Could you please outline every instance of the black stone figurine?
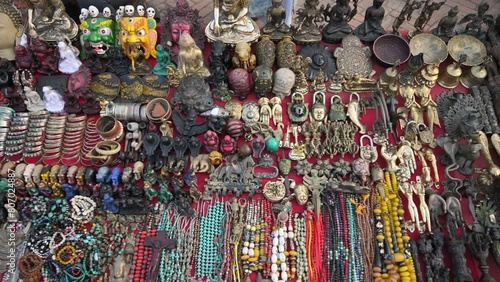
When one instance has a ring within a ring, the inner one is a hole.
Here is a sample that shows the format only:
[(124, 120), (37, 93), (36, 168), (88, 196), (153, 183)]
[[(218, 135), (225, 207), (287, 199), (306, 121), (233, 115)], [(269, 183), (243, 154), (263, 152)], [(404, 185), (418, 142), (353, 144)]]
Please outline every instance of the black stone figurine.
[(328, 24), (323, 28), (322, 35), (322, 41), (329, 43), (340, 43), (343, 37), (347, 35), (352, 33), (353, 31), (348, 23), (357, 13), (357, 4), (358, 0), (353, 1), (353, 10), (349, 5), (350, 0), (337, 0), (335, 5), (332, 7), (329, 2), (325, 8), (323, 4), (320, 9), (324, 16), (325, 20)]
[(454, 30), (458, 20), (457, 19), (457, 15), (459, 11), (458, 6), (456, 6), (449, 10), (448, 14), (439, 21), (438, 25), (439, 26), (431, 31), (431, 33), (439, 37), (445, 42), (447, 43), (452, 37), (456, 35), (456, 31)]
[(354, 34), (364, 42), (365, 44), (374, 42), (378, 37), (386, 33), (382, 26), (382, 22), (385, 14), (385, 10), (382, 6), (385, 0), (374, 0), (373, 5), (366, 10), (364, 22), (360, 25), (354, 30)]

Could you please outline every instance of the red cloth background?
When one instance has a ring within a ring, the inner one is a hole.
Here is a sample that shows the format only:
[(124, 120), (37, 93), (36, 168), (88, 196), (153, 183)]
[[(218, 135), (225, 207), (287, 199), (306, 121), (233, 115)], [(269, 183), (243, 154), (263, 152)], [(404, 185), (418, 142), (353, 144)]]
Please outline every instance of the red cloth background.
[[(466, 255), (467, 261), (467, 265), (471, 270), (474, 281), (479, 281), (481, 274), (478, 264), (468, 249)], [(371, 109), (367, 109), (366, 114), (360, 119), (363, 123), (368, 125), (368, 131), (372, 131), (372, 125), (375, 119), (375, 110)], [(496, 280), (500, 281), (500, 272), (491, 254), (488, 261), (490, 268), (490, 273)], [(468, 200), (464, 198), (461, 200), (465, 223), (469, 223), (473, 222), (468, 206)], [(290, 97), (288, 97), (282, 102), (283, 112), (283, 120), (285, 124), (285, 130), (289, 120), (286, 113), (287, 105), (290, 101)], [(375, 79), (386, 69), (380, 65), (372, 55), (373, 67), (376, 72)], [(434, 100), (441, 93), (449, 90), (436, 85), (432, 90), (432, 96)], [(198, 174), (199, 191), (203, 191), (205, 180), (208, 174)], [(444, 133), (444, 125), (441, 121), (441, 128), (434, 126), (434, 136), (437, 137)], [(446, 265), (452, 269), (451, 260), (449, 256), (445, 245), (443, 249)], [(342, 92), (337, 95), (342, 97), (344, 105), (349, 102), (350, 93), (346, 92)], [(487, 165), (482, 155), (475, 163), (475, 167), (486, 167)], [(421, 167), (420, 162), (417, 157), (417, 163), (418, 167), (417, 171), (409, 181), (414, 181), (416, 176), (421, 174)], [(291, 172), (290, 179), (296, 180), (297, 184), (302, 183), (302, 177)], [(208, 58), (211, 44), (207, 43), (203, 51), (208, 65)], [(438, 161), (438, 167), (440, 171), (440, 181), (445, 180), (444, 173), (444, 167)], [(246, 101), (258, 101), (258, 97), (254, 92), (247, 97)], [(300, 212), (304, 211), (304, 207), (297, 205), (295, 202), (293, 206), (294, 213)], [(312, 104), (312, 92), (305, 96), (305, 101), (309, 104), (309, 108)], [(443, 72), (445, 67), (453, 61), (449, 58), (439, 66)], [(382, 168), (386, 168), (386, 161), (379, 155), (378, 163)], [(289, 149), (280, 148), (277, 155), (282, 156), (284, 152), (287, 157)], [(328, 110), (330, 106), (330, 98), (333, 94), (327, 92), (326, 96), (327, 106)], [(360, 98), (365, 99), (371, 95), (371, 93), (365, 92), (360, 92)], [(436, 157), (445, 153), (439, 147), (434, 150)], [(330, 48), (333, 51), (338, 45), (320, 43)], [(170, 89), (170, 93), (167, 98), (170, 101), (176, 89)], [(351, 155), (345, 155), (344, 160), (349, 161), (355, 160)], [(467, 93), (469, 91), (460, 85), (457, 90)], [(399, 106), (404, 105), (404, 100), (398, 95)], [(336, 155), (330, 162), (334, 162), (340, 159), (341, 155)], [(411, 234), (414, 239), (418, 239), (418, 230)], [(458, 171), (452, 173), (453, 176), (463, 178)], [(219, 106), (224, 106), (224, 102), (214, 99)], [(425, 265), (421, 260), (422, 271), (425, 277)], [(150, 64), (154, 66), (156, 62), (154, 59), (149, 59)], [(358, 145), (360, 135), (358, 132), (355, 138)], [(406, 63), (397, 69), (401, 71), (406, 67)], [(499, 157), (492, 151), (493, 156), (497, 162)], [(419, 202), (416, 195), (414, 198), (417, 207)], [(317, 160), (313, 158), (308, 161), (314, 164)], [(409, 220), (409, 214), (406, 209), (405, 216)], [(469, 70), (467, 66), (463, 68), (464, 73)], [(251, 276), (252, 281), (256, 280), (255, 275)], [(239, 144), (245, 142), (240, 137)], [(263, 185), (269, 180), (263, 180), (261, 185)], [(406, 203), (406, 198), (402, 196), (403, 202)], [(374, 240), (374, 238), (363, 238), (367, 240)], [(259, 193), (254, 198), (262, 197)], [(226, 196), (225, 201), (232, 197)], [(296, 162), (294, 161), (291, 166), (295, 166)], [(329, 155), (322, 158), (325, 159), (329, 158)], [(220, 135), (221, 141), (224, 134)], [(247, 198), (246, 193), (242, 198)], [(161, 28), (160, 26), (157, 31), (160, 32)], [(300, 50), (300, 45), (296, 50)], [(203, 139), (202, 134), (199, 138)], [(453, 271), (450, 276), (453, 277)], [(242, 105), (245, 101), (241, 101)], [(269, 94), (268, 97), (273, 97)], [(367, 271), (372, 271), (368, 268)], [(304, 140), (302, 136), (300, 139)], [(201, 153), (208, 153), (203, 151)]]

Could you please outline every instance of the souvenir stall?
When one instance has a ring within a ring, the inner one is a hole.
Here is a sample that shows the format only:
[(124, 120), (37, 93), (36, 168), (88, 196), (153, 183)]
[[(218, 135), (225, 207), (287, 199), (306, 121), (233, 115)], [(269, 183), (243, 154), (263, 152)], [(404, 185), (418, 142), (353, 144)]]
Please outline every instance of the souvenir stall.
[[(452, 8), (432, 31), (426, 27), (434, 12), (440, 9), (444, 2), (407, 1), (388, 33), (381, 25), (385, 12), (382, 0), (374, 0), (360, 26), (348, 24), (357, 13), (358, 1), (340, 0), (322, 7), (317, 0), (308, 0), (294, 13), (291, 27), (285, 20), (286, 13), (280, 0), (273, 0), (267, 11), (267, 20), (261, 28), (248, 14), (249, 1), (214, 1), (213, 20), (205, 27), (198, 13), (184, 0), (163, 11), (143, 5), (82, 7), (77, 22), (69, 16), (61, 0), (37, 0), (18, 7), (8, 0), (0, 0), (0, 38), (0, 201), (0, 274), (1, 282), (83, 282), (298, 281), (376, 281), (498, 281), (500, 260), (499, 183), (500, 129), (497, 118), (500, 113), (500, 16), (488, 14), (489, 4), (478, 4), (477, 12), (458, 19), (458, 8)], [(415, 13), (414, 30), (400, 32), (399, 27)]]

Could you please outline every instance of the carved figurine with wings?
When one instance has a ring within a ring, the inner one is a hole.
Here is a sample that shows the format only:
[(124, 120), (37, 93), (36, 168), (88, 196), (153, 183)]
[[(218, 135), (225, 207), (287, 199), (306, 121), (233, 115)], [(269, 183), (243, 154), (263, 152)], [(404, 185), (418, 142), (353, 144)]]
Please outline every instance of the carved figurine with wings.
[(464, 33), (472, 35), (476, 37), (481, 40), (485, 39), (486, 33), (487, 32), (482, 29), (482, 25), (485, 24), (489, 27), (494, 24), (494, 17), (486, 13), (489, 8), (489, 3), (484, 2), (479, 5), (477, 10), (477, 14), (469, 14), (464, 17), (458, 24), (468, 23), (466, 26)]

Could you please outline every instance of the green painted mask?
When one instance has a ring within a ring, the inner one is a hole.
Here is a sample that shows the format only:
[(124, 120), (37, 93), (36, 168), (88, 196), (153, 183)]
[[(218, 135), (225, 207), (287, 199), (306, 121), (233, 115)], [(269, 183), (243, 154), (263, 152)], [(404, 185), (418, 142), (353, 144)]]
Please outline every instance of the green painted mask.
[[(96, 52), (100, 57), (105, 58), (107, 57), (107, 52), (111, 46), (112, 47), (117, 46), (116, 28), (116, 24), (115, 20), (111, 17), (106, 18), (100, 15), (97, 17), (89, 17), (82, 21), (80, 25), (81, 39), (83, 43), (90, 43), (90, 45)], [(82, 60), (86, 58), (86, 53), (85, 48), (82, 48), (81, 56)]]

